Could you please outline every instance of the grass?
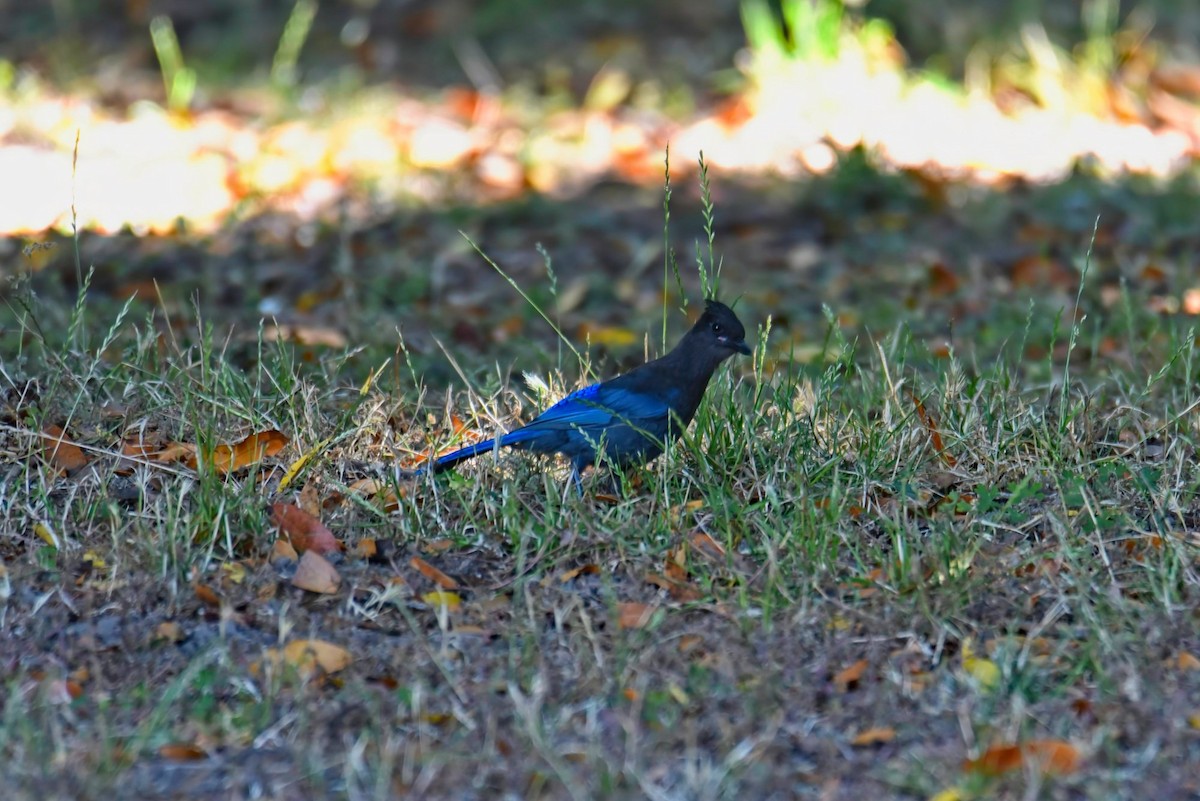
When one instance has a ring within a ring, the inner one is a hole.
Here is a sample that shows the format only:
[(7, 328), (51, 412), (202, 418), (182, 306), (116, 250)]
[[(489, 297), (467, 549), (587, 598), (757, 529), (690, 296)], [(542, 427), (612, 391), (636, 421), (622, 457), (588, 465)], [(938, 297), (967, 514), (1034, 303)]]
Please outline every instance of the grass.
[[(0, 625), (4, 670), (0, 770), (12, 798), (148, 797), (170, 791), (200, 798), (264, 792), (275, 797), (724, 797), (1055, 798), (1181, 797), (1196, 759), (1200, 640), (1191, 610), (1196, 594), (1195, 333), (1184, 320), (1146, 313), (1133, 293), (1103, 309), (1084, 270), (1072, 314), (1045, 302), (1001, 299), (972, 350), (933, 353), (916, 314), (849, 337), (830, 308), (819, 359), (796, 363), (749, 294), (737, 310), (758, 324), (756, 356), (721, 370), (685, 440), (610, 497), (602, 476), (578, 499), (555, 463), (518, 456), (478, 460), (455, 474), (395, 487), (398, 497), (353, 494), (359, 463), (386, 462), (524, 418), (541, 405), (486, 359), (456, 357), (468, 395), (425, 384), (429, 353), (327, 352), (309, 360), (295, 348), (227, 331), (218, 309), (201, 306), (171, 324), (83, 289), (73, 306), (43, 302), (28, 284), (8, 300), (0, 414)], [(293, 588), (295, 561), (273, 557), (269, 503), (302, 493), (349, 550), (331, 557), (343, 584), (330, 596)], [(133, 430), (199, 445), (202, 452), (269, 428), (288, 436), (283, 453), (228, 474), (145, 460), (117, 470), (122, 443)], [(963, 764), (1008, 743), (1070, 743), (1081, 765), (1060, 775), (1038, 769), (1035, 758), (997, 774)], [(266, 653), (301, 638), (328, 641), (350, 652), (349, 667), (313, 675)], [(86, 450), (88, 464), (64, 475), (45, 455), (40, 433), (53, 423)], [(713, 206), (707, 201), (699, 268), (715, 272)], [(453, 577), (458, 605), (437, 602), (438, 585), (417, 559)], [(547, 384), (568, 390), (589, 364), (587, 354)], [(663, 283), (695, 289), (667, 250)], [(311, 455), (289, 490), (277, 490), (285, 468)], [(367, 560), (354, 547), (369, 538), (380, 552)], [(667, 317), (676, 335), (684, 324), (670, 302)], [(736, 292), (736, 274), (725, 271), (722, 294)], [(658, 320), (646, 320), (649, 341), (659, 341)]]

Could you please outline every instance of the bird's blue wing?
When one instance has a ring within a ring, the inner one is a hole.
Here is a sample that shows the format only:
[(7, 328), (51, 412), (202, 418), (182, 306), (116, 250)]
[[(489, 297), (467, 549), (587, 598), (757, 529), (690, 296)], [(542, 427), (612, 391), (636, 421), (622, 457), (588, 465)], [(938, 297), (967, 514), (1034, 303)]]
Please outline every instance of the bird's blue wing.
[(573, 392), (549, 408), (524, 428), (558, 429), (604, 427), (624, 423), (637, 427), (669, 416), (670, 408), (666, 400), (636, 391), (604, 384), (595, 384)]

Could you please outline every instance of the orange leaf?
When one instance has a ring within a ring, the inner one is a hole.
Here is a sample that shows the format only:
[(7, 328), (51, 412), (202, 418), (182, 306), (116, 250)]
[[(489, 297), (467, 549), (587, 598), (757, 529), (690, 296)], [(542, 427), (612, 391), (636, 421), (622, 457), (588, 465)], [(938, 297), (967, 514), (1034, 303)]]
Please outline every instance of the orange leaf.
[(319, 520), (297, 506), (283, 502), (275, 502), (271, 508), (271, 520), (298, 552), (313, 551), (321, 554), (342, 550), (343, 546)]
[(855, 746), (869, 746), (889, 742), (895, 739), (896, 733), (893, 727), (873, 727), (860, 733), (851, 740), (851, 744)]
[(1200, 669), (1200, 659), (1188, 652), (1182, 651), (1177, 655), (1176, 664), (1179, 670), (1187, 672)]
[(618, 606), (618, 624), (620, 628), (633, 629), (639, 629), (645, 627), (649, 622), (656, 607), (649, 604), (634, 602), (620, 602)]
[(173, 761), (194, 761), (204, 759), (208, 756), (204, 749), (193, 743), (168, 743), (158, 748), (158, 753), (162, 758)]
[(147, 458), (164, 463), (182, 462), (189, 467), (194, 469), (196, 465), (196, 446), (186, 443), (172, 442), (160, 451), (148, 454)]
[(198, 583), (194, 585), (194, 591), (198, 599), (203, 603), (209, 606), (218, 607), (222, 604), (219, 596), (212, 588), (205, 584)]
[(371, 560), (377, 557), (379, 552), (377, 541), (373, 538), (363, 538), (354, 546), (354, 553), (358, 558), (366, 560)]
[(49, 425), (42, 432), (44, 459), (56, 468), (61, 473), (67, 473), (81, 468), (88, 463), (88, 458), (80, 447), (66, 438), (64, 430), (56, 425)]
[(276, 539), (273, 545), (271, 560), (273, 562), (281, 560), (295, 561), (299, 561), (299, 554), (291, 543), (286, 539)]
[(410, 566), (420, 572), (423, 576), (436, 584), (443, 589), (450, 590), (457, 589), (459, 585), (457, 581), (432, 565), (419, 557), (414, 556), (410, 560)]
[(852, 689), (857, 685), (869, 664), (866, 659), (860, 659), (851, 665), (838, 672), (834, 677), (833, 681), (840, 691), (846, 692)]
[(331, 563), (317, 552), (311, 550), (304, 553), (301, 557), (291, 581), (293, 585), (301, 589), (320, 594), (331, 594), (336, 593), (340, 585), (340, 576)]
[(277, 668), (282, 664), (292, 665), (304, 679), (312, 678), (319, 673), (335, 673), (345, 668), (351, 661), (350, 653), (344, 648), (322, 640), (311, 639), (291, 641), (281, 651), (277, 649), (268, 649), (265, 658)]
[(690, 544), (699, 552), (711, 558), (718, 559), (723, 559), (726, 554), (726, 549), (708, 534), (698, 530), (692, 532), (689, 537)]
[(977, 759), (967, 761), (964, 765), (964, 769), (985, 775), (994, 776), (1027, 765), (1034, 767), (1044, 774), (1066, 775), (1075, 771), (1079, 768), (1080, 755), (1077, 749), (1069, 743), (1057, 740), (1034, 740), (1023, 744), (993, 746)]
[(574, 568), (566, 572), (559, 577), (559, 582), (566, 583), (572, 581), (581, 575), (589, 575), (598, 574), (600, 570), (599, 566), (593, 563), (589, 563)]
[(276, 455), (290, 442), (287, 437), (277, 430), (269, 430), (252, 434), (234, 445), (220, 444), (214, 448), (209, 461), (213, 469), (222, 475), (242, 469), (258, 462), (264, 458)]
[(668, 591), (673, 599), (680, 602), (687, 602), (696, 601), (704, 596), (699, 589), (685, 581), (676, 580), (656, 573), (647, 573), (645, 577), (647, 582)]

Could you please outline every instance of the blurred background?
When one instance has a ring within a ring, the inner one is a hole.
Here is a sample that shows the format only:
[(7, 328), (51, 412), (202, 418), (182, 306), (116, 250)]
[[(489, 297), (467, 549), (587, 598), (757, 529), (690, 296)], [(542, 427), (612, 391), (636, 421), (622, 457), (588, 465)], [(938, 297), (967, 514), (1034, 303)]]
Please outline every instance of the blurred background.
[(926, 3), (915, 0), (750, 0), (713, 2), (388, 0), (218, 0), (202, 3), (138, 0), (22, 2), (0, 1), (0, 155), (0, 232), (28, 234), (68, 227), (71, 196), (82, 227), (103, 231), (213, 230), (234, 215), (270, 207), (309, 217), (334, 206), (349, 193), (384, 202), (479, 202), (527, 193), (576, 194), (600, 181), (659, 182), (667, 143), (674, 145), (677, 169), (690, 169), (701, 149), (716, 169), (790, 177), (831, 170), (842, 154), (860, 147), (873, 164), (980, 182), (1060, 180), (1083, 163), (1106, 173), (1176, 174), (1188, 168), (1200, 142), (1200, 7), (1186, 0)]

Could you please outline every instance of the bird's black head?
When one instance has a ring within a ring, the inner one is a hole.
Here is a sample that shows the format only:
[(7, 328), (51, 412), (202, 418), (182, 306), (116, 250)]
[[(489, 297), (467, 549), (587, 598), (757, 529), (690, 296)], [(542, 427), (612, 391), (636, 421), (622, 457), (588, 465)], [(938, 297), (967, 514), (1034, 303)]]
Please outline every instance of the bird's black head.
[(745, 329), (741, 322), (729, 307), (715, 300), (708, 299), (705, 311), (693, 327), (692, 333), (701, 337), (713, 347), (722, 360), (736, 353), (750, 355), (752, 351), (745, 341)]

